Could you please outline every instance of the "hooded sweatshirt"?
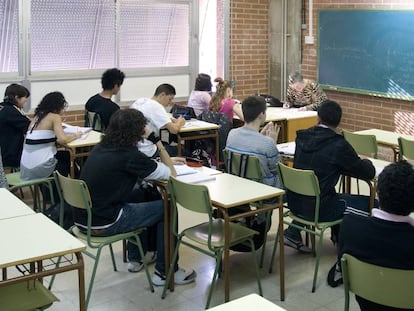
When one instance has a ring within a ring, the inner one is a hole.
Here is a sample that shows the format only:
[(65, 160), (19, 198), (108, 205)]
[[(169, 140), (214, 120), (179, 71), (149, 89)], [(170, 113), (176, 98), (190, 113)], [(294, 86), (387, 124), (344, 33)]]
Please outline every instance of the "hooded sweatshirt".
[[(370, 180), (374, 178), (375, 174), (375, 168), (370, 160), (366, 159), (361, 159), (350, 144), (346, 141), (342, 135), (338, 134), (333, 130), (325, 126), (316, 126), (311, 128), (297, 131), (296, 146), (294, 161), (294, 167), (300, 169), (306, 169), (313, 170), (318, 178), (320, 189), (320, 220), (324, 220), (324, 213), (327, 209), (335, 207), (338, 197), (335, 188), (341, 174), (348, 175), (360, 179)], [(307, 197), (291, 194), (289, 201), (289, 205), (292, 212), (313, 220), (313, 210), (304, 213), (305, 207), (309, 205), (309, 200)]]

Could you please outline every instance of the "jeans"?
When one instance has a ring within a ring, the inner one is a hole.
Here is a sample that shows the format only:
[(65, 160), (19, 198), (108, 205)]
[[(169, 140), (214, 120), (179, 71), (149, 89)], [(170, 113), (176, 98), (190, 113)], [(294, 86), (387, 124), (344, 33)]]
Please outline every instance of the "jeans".
[[(111, 226), (104, 229), (100, 235), (104, 236), (127, 232), (144, 227), (153, 227), (156, 231), (156, 245), (157, 257), (155, 267), (159, 272), (163, 274), (165, 273), (164, 250), (164, 208), (162, 199), (157, 201), (154, 201), (138, 203), (127, 203), (122, 206), (123, 212), (119, 220)], [(127, 242), (128, 260), (139, 261), (141, 260), (139, 255), (138, 248), (135, 244)], [(146, 235), (145, 233), (140, 236), (144, 250), (144, 254), (147, 250), (148, 245)]]

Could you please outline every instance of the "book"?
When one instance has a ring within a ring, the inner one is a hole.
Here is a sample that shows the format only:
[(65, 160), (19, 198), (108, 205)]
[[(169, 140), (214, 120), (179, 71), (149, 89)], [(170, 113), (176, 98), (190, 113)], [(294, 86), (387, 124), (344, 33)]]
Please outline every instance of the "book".
[(176, 178), (181, 181), (187, 183), (191, 183), (193, 184), (216, 179), (215, 175), (211, 175), (198, 171), (196, 173), (183, 175), (177, 176)]
[(88, 134), (92, 129), (91, 127), (87, 127), (73, 126), (66, 123), (62, 123), (64, 133), (68, 135), (72, 135), (78, 133), (76, 132), (81, 131), (82, 133), (82, 137), (81, 135), (80, 139), (84, 139), (86, 138)]
[(177, 176), (185, 175), (189, 174), (193, 174), (198, 172), (197, 170), (192, 168), (187, 165), (174, 165), (175, 171), (176, 169)]

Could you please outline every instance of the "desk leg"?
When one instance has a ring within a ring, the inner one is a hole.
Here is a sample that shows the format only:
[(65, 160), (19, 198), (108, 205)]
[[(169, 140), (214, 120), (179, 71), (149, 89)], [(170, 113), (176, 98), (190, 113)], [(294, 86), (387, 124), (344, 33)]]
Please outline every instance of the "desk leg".
[(220, 155), (221, 151), (219, 147), (219, 135), (218, 128), (215, 133), (216, 133), (215, 137), (216, 149), (216, 169), (219, 170), (220, 168)]
[(177, 135), (177, 156), (181, 156), (182, 154), (182, 144), (181, 146), (182, 142), (181, 136), (178, 132)]
[(278, 228), (279, 232), (278, 231), (279, 237), (279, 259), (280, 287), (280, 297), (281, 301), (285, 301), (285, 270), (284, 257), (285, 259), (284, 252), (284, 246), (283, 225), (283, 204), (282, 197), (279, 197), (279, 224)]
[(224, 228), (225, 232), (224, 233), (224, 257), (223, 261), (225, 292), (225, 302), (229, 302), (229, 267), (230, 269), (229, 260), (229, 256), (230, 234), (230, 222), (229, 218), (228, 211), (227, 209), (223, 209), (224, 223)]
[(69, 148), (65, 150), (68, 150), (70, 154), (70, 176), (71, 178), (75, 178), (75, 152), (77, 151), (71, 148)]
[(78, 263), (78, 277), (79, 297), (79, 310), (82, 311), (86, 311), (85, 289), (84, 269), (84, 262), (83, 257), (81, 252), (77, 252), (76, 255)]

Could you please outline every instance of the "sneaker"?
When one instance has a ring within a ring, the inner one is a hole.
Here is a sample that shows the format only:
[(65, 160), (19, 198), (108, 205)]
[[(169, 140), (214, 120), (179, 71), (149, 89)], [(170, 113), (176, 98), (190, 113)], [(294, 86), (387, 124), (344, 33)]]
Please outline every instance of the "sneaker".
[(144, 261), (148, 264), (147, 265), (151, 264), (155, 262), (157, 258), (157, 253), (154, 251), (147, 251), (144, 257)]
[(337, 287), (343, 283), (342, 273), (340, 267), (338, 263), (336, 263), (329, 271), (328, 273), (327, 280), (328, 285), (332, 287)]
[(142, 262), (138, 261), (130, 261), (128, 264), (128, 271), (132, 273), (136, 273), (142, 270), (144, 266)]
[(311, 253), (312, 251), (313, 250), (303, 244), (302, 241), (295, 240), (288, 236), (284, 235), (284, 245), (288, 246), (293, 248), (300, 252), (305, 253)]
[[(196, 277), (196, 272), (193, 270), (187, 271), (181, 268), (180, 268), (175, 272), (174, 277), (174, 281), (176, 285), (182, 285), (190, 283), (195, 281)], [(155, 270), (152, 279), (153, 284), (156, 286), (164, 286), (166, 281), (166, 276)]]

